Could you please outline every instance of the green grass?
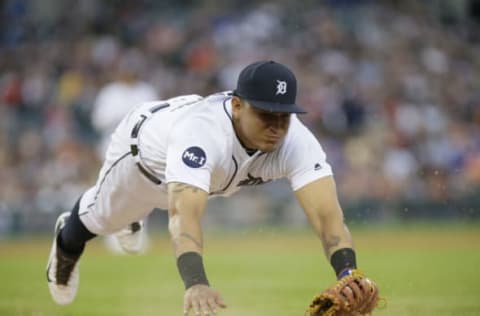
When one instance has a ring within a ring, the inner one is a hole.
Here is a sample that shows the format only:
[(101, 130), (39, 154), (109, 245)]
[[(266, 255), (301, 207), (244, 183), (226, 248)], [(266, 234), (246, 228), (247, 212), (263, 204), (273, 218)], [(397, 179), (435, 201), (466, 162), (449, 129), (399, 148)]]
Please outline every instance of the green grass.
[[(64, 307), (55, 305), (50, 299), (45, 278), (45, 267), (51, 241), (45, 238), (38, 240), (26, 238), (0, 242), (0, 315), (57, 316), (100, 315), (104, 316), (157, 315), (177, 316), (182, 314), (183, 290), (167, 236), (154, 236), (152, 249), (144, 256), (117, 256), (109, 254), (98, 241), (91, 242), (81, 262), (81, 282), (77, 299), (72, 305)], [(380, 286), (381, 294), (387, 301), (387, 306), (373, 315), (410, 316), (480, 315), (480, 226), (436, 226), (420, 225), (411, 227), (358, 227), (352, 229), (357, 249), (360, 266)], [(334, 275), (323, 255), (320, 243), (310, 231), (262, 230), (207, 234), (205, 261), (211, 284), (221, 292), (229, 307), (218, 314), (222, 316), (257, 316), (264, 315), (287, 316), (302, 315), (312, 296), (334, 282)]]

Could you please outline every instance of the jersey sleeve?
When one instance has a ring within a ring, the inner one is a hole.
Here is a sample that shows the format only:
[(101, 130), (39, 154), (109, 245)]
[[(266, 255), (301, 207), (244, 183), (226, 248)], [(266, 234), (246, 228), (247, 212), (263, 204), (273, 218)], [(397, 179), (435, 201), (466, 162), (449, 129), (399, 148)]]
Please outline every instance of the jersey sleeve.
[(174, 182), (179, 182), (189, 184), (199, 188), (210, 193), (210, 186), (211, 176), (216, 165), (221, 158), (221, 147), (215, 137), (215, 133), (213, 128), (204, 122), (186, 122), (184, 121), (174, 127), (170, 135), (168, 143), (166, 170), (165, 175), (167, 183)]
[(297, 191), (304, 186), (316, 180), (333, 174), (331, 166), (327, 161), (325, 152), (316, 138), (296, 117), (292, 122), (292, 132), (287, 139), (285, 150), (286, 152), (285, 159), (285, 172), (293, 191)]

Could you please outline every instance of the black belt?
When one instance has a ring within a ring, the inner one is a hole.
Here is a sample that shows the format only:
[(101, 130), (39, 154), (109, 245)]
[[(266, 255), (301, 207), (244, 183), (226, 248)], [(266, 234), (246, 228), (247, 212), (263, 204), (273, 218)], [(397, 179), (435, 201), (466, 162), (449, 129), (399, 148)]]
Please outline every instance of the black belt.
[[(140, 163), (138, 158), (136, 164), (140, 172), (152, 182), (158, 185), (163, 182), (151, 173)], [(143, 114), (142, 114), (140, 119), (135, 125), (131, 132), (131, 139), (137, 139), (139, 131), (141, 127), (146, 120), (148, 116)], [(162, 103), (158, 105), (153, 107), (148, 111), (152, 114), (164, 108), (169, 107), (169, 103)], [(131, 144), (130, 147), (132, 156), (135, 157), (139, 155), (139, 150), (137, 144)]]
[(162, 181), (153, 175), (149, 172), (138, 162), (136, 164), (140, 172), (145, 176), (151, 181), (156, 184), (159, 185), (163, 182)]

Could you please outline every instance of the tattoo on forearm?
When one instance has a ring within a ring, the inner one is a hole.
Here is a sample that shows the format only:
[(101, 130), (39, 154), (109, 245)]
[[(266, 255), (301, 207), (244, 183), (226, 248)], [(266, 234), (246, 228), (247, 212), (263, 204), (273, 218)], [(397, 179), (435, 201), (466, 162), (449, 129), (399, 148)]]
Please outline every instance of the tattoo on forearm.
[(189, 189), (194, 193), (198, 192), (199, 189), (197, 187), (182, 183), (178, 183), (175, 187), (173, 191), (175, 193), (180, 193)]
[(181, 232), (180, 237), (186, 238), (193, 242), (199, 249), (203, 249), (203, 242), (201, 241), (196, 240), (193, 236), (187, 233), (182, 233)]
[(323, 240), (324, 248), (325, 248), (327, 252), (332, 248), (338, 246), (341, 240), (340, 236), (332, 235), (327, 236), (323, 235), (322, 242)]

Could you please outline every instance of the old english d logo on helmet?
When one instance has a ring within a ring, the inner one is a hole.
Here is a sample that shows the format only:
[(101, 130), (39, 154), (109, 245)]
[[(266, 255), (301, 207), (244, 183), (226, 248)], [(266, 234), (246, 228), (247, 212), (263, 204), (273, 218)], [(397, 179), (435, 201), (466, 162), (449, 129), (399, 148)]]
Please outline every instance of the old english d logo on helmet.
[(277, 88), (276, 95), (281, 94), (283, 95), (284, 94), (287, 92), (287, 85), (286, 81), (277, 80), (277, 83), (276, 90)]

